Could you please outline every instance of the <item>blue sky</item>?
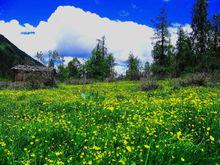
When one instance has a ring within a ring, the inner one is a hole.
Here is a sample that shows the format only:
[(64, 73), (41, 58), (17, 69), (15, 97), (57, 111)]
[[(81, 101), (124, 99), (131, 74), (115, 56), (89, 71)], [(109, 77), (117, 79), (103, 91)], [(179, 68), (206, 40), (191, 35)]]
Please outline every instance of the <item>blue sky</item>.
[[(170, 0), (167, 2), (164, 0), (0, 0), (1, 6), (1, 10), (0, 19), (7, 21), (14, 19), (18, 20), (22, 24), (29, 23), (35, 26), (38, 25), (39, 21), (46, 21), (51, 14), (55, 11), (58, 6), (63, 5), (69, 5), (81, 8), (81, 9), (95, 13), (102, 17), (106, 17), (112, 20), (132, 21), (150, 26), (153, 26), (151, 20), (155, 18), (156, 15), (158, 15), (160, 7), (164, 5), (168, 8), (168, 15), (170, 22), (177, 22), (183, 24), (190, 23), (191, 19), (191, 11), (194, 0)], [(210, 8), (209, 6), (210, 16), (214, 13), (220, 13), (220, 0), (210, 0)]]

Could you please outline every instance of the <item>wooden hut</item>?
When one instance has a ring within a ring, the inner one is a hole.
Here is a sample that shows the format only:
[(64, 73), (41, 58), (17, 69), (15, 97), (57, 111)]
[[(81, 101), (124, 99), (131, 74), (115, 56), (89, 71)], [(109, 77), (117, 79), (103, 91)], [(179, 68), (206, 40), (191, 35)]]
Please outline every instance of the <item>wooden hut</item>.
[(46, 85), (53, 85), (55, 82), (55, 69), (51, 68), (44, 67), (40, 66), (34, 66), (22, 65), (18, 65), (14, 67), (13, 66), (12, 70), (14, 73), (15, 77), (15, 81), (28, 82), (38, 82), (42, 83)]

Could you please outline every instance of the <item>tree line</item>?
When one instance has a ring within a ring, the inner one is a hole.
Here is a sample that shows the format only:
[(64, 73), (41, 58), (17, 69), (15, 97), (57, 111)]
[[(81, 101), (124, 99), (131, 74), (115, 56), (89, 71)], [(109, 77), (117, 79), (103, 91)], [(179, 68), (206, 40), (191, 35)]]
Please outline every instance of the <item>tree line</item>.
[(112, 53), (109, 53), (107, 48), (106, 45), (106, 40), (104, 35), (101, 39), (98, 39), (98, 42), (95, 48), (93, 49), (91, 57), (86, 61), (82, 62), (77, 58), (76, 57), (71, 60), (65, 67), (64, 63), (64, 57), (60, 55), (59, 55), (57, 51), (49, 51), (48, 54), (43, 54), (42, 52), (38, 52), (36, 56), (36, 58), (44, 64), (49, 67), (53, 67), (58, 66), (59, 78), (62, 82), (63, 81), (69, 78), (83, 78), (85, 77), (91, 79), (95, 79), (103, 81), (107, 78), (114, 78), (116, 74), (115, 70), (114, 69), (115, 63), (115, 59)]
[(138, 69), (139, 64), (138, 59), (133, 57), (134, 56), (129, 56), (129, 68), (128, 73), (130, 79), (137, 79), (141, 76), (145, 76), (151, 74), (155, 76), (162, 77), (178, 77), (186, 73), (205, 72), (211, 73), (215, 71), (220, 71), (220, 14), (214, 14), (209, 20), (208, 15), (208, 0), (197, 0), (193, 6), (192, 13), (191, 32), (184, 31), (184, 27), (179, 25), (177, 32), (177, 41), (175, 45), (172, 45), (171, 40), (171, 35), (168, 29), (170, 27), (169, 21), (167, 17), (167, 12), (165, 8), (161, 8), (160, 15), (156, 17), (155, 22), (155, 30), (154, 35), (152, 39), (153, 43), (153, 48), (152, 52), (153, 62), (150, 66), (147, 61), (144, 67), (144, 74), (141, 75)]
[(212, 18), (208, 20), (208, 0), (197, 0), (193, 6), (191, 27), (192, 33), (187, 33), (181, 25), (178, 29), (178, 37), (176, 45), (172, 45), (170, 41), (170, 34), (168, 29), (169, 25), (169, 22), (167, 18), (167, 11), (163, 8), (160, 13), (160, 14), (156, 19), (156, 27), (154, 36), (153, 41), (154, 41), (152, 54), (154, 61), (151, 67), (152, 72), (156, 75), (163, 76), (167, 75), (177, 77), (184, 73), (201, 72), (212, 72), (215, 70), (220, 70), (220, 14), (214, 14)]
[[(131, 52), (129, 55), (127, 62), (127, 68), (126, 75), (121, 77), (131, 80), (138, 80), (142, 77), (147, 77), (151, 75), (163, 77), (165, 76), (174, 77), (178, 77), (185, 73), (204, 72), (212, 72), (216, 70), (220, 70), (220, 14), (214, 14), (210, 20), (208, 17), (208, 0), (197, 0), (193, 6), (192, 13), (191, 32), (184, 31), (183, 25), (178, 27), (177, 36), (178, 36), (176, 44), (172, 46), (171, 39), (171, 35), (168, 29), (171, 26), (167, 17), (167, 12), (165, 8), (161, 8), (160, 15), (155, 18), (155, 31), (152, 39), (153, 49), (152, 51), (153, 63), (146, 62), (142, 67), (140, 60)], [(108, 78), (113, 78), (117, 75), (113, 67), (116, 65), (114, 55), (108, 52), (106, 45), (106, 39), (105, 36), (98, 40), (96, 47), (93, 49), (91, 57), (86, 61), (82, 63), (76, 58), (74, 58), (69, 62), (67, 66), (64, 66), (64, 59), (55, 51), (50, 51), (46, 56), (41, 52), (37, 53), (37, 58), (50, 67), (54, 67), (58, 63), (59, 78), (63, 81), (69, 78), (80, 78), (84, 77), (92, 79), (104, 80)]]

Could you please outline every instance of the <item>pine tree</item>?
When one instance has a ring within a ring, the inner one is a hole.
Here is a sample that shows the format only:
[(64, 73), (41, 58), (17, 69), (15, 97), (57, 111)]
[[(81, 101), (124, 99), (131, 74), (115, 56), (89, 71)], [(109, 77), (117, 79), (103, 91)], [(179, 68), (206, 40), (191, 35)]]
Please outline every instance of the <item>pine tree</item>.
[(167, 75), (171, 76), (171, 77), (175, 76), (176, 71), (175, 70), (175, 48), (171, 43), (171, 38), (169, 38), (169, 43), (167, 47), (167, 55), (166, 59), (167, 57), (166, 68)]
[(80, 61), (76, 58), (73, 58), (68, 64), (67, 68), (69, 73), (69, 77), (79, 78), (80, 76), (80, 69), (81, 65)]
[(147, 60), (144, 65), (143, 73), (143, 77), (148, 78), (150, 74), (150, 64)]
[(68, 68), (63, 65), (59, 65), (58, 68), (58, 79), (62, 82), (63, 82), (69, 78), (69, 72)]
[(215, 56), (220, 58), (220, 14), (215, 14), (213, 17), (212, 25), (213, 29), (213, 49), (215, 53)]
[(93, 51), (92, 50), (92, 55), (90, 59), (86, 62), (87, 77), (96, 79), (103, 80), (106, 78), (108, 78), (113, 75), (113, 68), (115, 64), (114, 63), (115, 60), (112, 54), (109, 54), (106, 46), (105, 37), (102, 37), (102, 39), (99, 39), (97, 45)]
[(211, 28), (211, 32), (209, 36), (209, 51), (208, 49), (209, 56), (207, 62), (208, 60), (208, 67), (210, 71), (216, 70), (220, 69), (220, 14), (214, 14), (211, 23), (212, 23)]
[(106, 77), (109, 78), (114, 78), (115, 74), (114, 69), (115, 63), (115, 59), (113, 55), (113, 53), (112, 55), (111, 53), (107, 55), (106, 60)]
[(208, 38), (210, 30), (209, 22), (207, 17), (208, 15), (208, 1), (206, 0), (197, 0), (193, 8), (193, 17), (191, 26), (192, 30), (192, 33), (191, 38), (192, 36), (193, 49), (195, 57), (196, 62), (195, 64), (200, 71), (205, 69), (207, 60), (206, 60), (208, 53), (207, 55), (208, 45)]
[(168, 62), (167, 56), (170, 48), (169, 41), (170, 33), (169, 35), (168, 26), (169, 25), (168, 23), (167, 14), (165, 8), (162, 8), (160, 14), (156, 19), (155, 25), (156, 25), (154, 37), (152, 38), (156, 41), (153, 44), (153, 49), (152, 54), (154, 61), (152, 68), (155, 75), (156, 74), (162, 75), (166, 74), (166, 69)]
[(178, 39), (176, 44), (176, 48), (175, 63), (176, 76), (178, 76), (185, 71), (189, 70), (193, 63), (192, 51), (192, 47), (191, 43), (190, 38), (186, 32), (184, 31), (182, 27), (179, 27), (178, 32)]
[(126, 77), (130, 80), (138, 80), (140, 77), (140, 62), (137, 57), (134, 56), (133, 53), (130, 53), (127, 63), (128, 63), (128, 70), (126, 72)]

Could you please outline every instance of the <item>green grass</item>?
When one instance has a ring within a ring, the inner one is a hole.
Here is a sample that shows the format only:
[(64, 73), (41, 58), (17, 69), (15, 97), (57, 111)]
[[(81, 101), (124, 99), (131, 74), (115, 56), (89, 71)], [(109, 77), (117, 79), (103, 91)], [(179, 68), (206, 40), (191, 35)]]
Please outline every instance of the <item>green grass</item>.
[(94, 85), (80, 86), (71, 86), (61, 85), (57, 88), (53, 89), (30, 91), (12, 91), (6, 90), (0, 91), (0, 164), (179, 164), (183, 163), (192, 164), (214, 164), (220, 162), (220, 83), (213, 88), (203, 87), (187, 87), (178, 89), (174, 89), (171, 85), (170, 81), (160, 81), (162, 88), (149, 92), (140, 91), (138, 82), (99, 83)]

